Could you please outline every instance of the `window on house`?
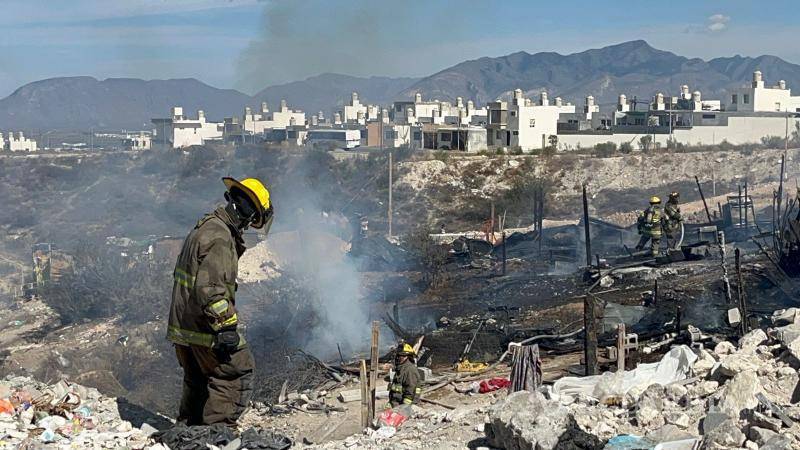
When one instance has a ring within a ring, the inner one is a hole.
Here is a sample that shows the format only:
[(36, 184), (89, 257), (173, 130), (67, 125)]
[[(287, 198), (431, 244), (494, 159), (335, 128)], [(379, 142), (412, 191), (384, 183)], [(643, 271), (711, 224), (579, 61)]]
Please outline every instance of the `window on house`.
[(737, 94), (733, 94), (732, 97), (732, 104), (737, 104), (738, 102), (738, 96)]
[(513, 135), (516, 136), (518, 136), (519, 132), (517, 131), (513, 131)]
[(502, 139), (502, 133), (501, 131), (497, 131), (496, 134), (496, 139)]
[(702, 117), (704, 119), (714, 119), (716, 118), (715, 114), (703, 114)]
[(416, 141), (421, 140), (421, 132), (417, 131), (416, 130), (413, 134), (413, 139)]
[(440, 140), (444, 142), (450, 142), (451, 138), (451, 133), (449, 132), (445, 132), (441, 134)]
[(400, 112), (402, 112), (402, 105), (395, 105), (395, 111)]
[(511, 116), (516, 116), (516, 111), (511, 111)]
[(776, 102), (775, 105), (775, 111), (781, 111), (781, 104), (780, 102)]
[(749, 104), (749, 94), (744, 94), (743, 96), (743, 100), (744, 104)]
[(535, 118), (531, 118), (529, 121), (529, 127), (535, 127)]

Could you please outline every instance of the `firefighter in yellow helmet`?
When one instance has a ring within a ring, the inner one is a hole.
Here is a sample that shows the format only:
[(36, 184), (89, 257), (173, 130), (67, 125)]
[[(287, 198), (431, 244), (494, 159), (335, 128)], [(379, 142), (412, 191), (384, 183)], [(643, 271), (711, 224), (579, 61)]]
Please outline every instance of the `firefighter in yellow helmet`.
[(231, 178), (223, 178), (227, 203), (199, 220), (185, 239), (174, 270), (174, 281), (167, 333), (167, 338), (175, 344), (177, 358), (184, 371), (182, 396), (177, 420), (191, 425), (220, 423), (233, 426), (248, 404), (251, 395), (254, 364), (253, 357), (238, 329), (239, 319), (235, 305), (236, 283), (239, 258), (246, 250), (241, 232), (250, 227), (268, 231), (273, 217), (273, 208), (267, 188), (258, 179), (250, 178), (241, 181)]
[(658, 256), (662, 234), (662, 224), (663, 218), (661, 210), (661, 201), (659, 197), (654, 196), (649, 199), (650, 206), (639, 215), (637, 222), (638, 231), (641, 237), (635, 249), (639, 251), (644, 249), (645, 245), (650, 241), (650, 245), (652, 256)]
[(394, 369), (395, 373), (389, 385), (389, 402), (391, 407), (397, 407), (403, 405), (413, 405), (417, 400), (421, 391), (421, 377), (418, 369), (415, 363), (416, 354), (412, 346), (404, 342), (397, 350)]

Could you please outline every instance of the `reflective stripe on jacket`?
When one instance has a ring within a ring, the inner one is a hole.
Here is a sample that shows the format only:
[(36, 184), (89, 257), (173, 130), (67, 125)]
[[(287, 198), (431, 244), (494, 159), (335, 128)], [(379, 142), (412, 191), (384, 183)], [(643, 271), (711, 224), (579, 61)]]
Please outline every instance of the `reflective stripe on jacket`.
[[(223, 328), (236, 326), (239, 322), (235, 306), (236, 278), (238, 269), (238, 258), (244, 251), (243, 239), (223, 207), (218, 209), (201, 219), (185, 239), (174, 270), (174, 280), (167, 335), (167, 339), (179, 345), (195, 345), (211, 347), (216, 333)], [(243, 337), (240, 342), (244, 345)]]

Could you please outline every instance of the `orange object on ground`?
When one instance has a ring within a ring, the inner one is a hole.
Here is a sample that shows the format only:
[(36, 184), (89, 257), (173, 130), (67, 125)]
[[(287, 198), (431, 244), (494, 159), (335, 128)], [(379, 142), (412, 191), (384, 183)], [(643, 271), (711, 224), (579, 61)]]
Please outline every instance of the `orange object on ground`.
[(7, 399), (0, 399), (0, 414), (5, 413), (11, 415), (15, 414), (14, 413), (14, 407), (11, 402)]

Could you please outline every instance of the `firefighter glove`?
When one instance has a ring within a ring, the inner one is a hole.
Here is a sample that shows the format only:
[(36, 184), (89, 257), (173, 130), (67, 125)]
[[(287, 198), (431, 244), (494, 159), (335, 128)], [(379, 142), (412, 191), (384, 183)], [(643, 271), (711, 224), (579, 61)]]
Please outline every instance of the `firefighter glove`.
[(239, 334), (235, 328), (228, 328), (221, 331), (215, 335), (213, 346), (213, 350), (219, 354), (224, 355), (229, 355), (237, 350), (240, 342)]

